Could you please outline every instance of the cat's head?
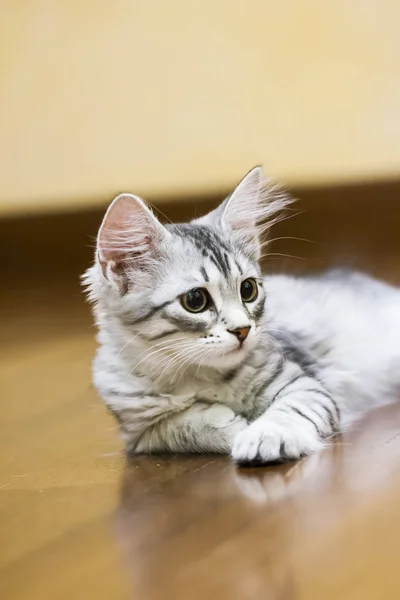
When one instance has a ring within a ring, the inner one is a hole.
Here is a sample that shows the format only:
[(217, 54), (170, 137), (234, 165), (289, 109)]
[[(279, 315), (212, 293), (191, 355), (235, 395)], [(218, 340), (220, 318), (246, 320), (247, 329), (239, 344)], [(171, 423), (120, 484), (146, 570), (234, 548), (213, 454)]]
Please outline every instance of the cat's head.
[(220, 370), (231, 369), (238, 365), (255, 346), (258, 326), (264, 311), (266, 298), (259, 265), (262, 243), (262, 235), (289, 202), (286, 196), (277, 192), (263, 177), (261, 168), (256, 167), (246, 175), (233, 192), (217, 209), (201, 218), (186, 224), (163, 225), (139, 197), (122, 193), (110, 205), (99, 231), (97, 244), (96, 263), (86, 276), (91, 292), (91, 298), (97, 302), (97, 312), (100, 324), (113, 324), (120, 344), (142, 349), (142, 364), (156, 376), (163, 371), (179, 372), (191, 365), (213, 367)]

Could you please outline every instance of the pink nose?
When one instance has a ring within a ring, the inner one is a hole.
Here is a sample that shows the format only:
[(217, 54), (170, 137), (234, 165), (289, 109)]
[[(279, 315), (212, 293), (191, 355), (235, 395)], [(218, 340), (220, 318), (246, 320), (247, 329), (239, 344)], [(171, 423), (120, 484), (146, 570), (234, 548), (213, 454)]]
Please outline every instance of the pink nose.
[(227, 330), (232, 334), (235, 335), (240, 342), (244, 342), (248, 335), (250, 330), (250, 326), (245, 326), (247, 327), (242, 327), (231, 330)]

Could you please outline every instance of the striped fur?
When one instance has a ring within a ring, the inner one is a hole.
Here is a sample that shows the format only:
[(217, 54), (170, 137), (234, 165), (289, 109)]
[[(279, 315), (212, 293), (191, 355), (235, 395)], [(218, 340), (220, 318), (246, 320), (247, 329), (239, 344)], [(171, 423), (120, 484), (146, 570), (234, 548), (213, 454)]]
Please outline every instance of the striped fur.
[[(162, 226), (138, 197), (121, 194), (110, 207), (100, 230), (95, 264), (85, 275), (99, 330), (99, 347), (94, 363), (94, 382), (101, 396), (116, 418), (129, 450), (136, 453), (169, 452), (207, 452), (230, 453), (237, 463), (261, 463), (294, 459), (318, 450), (355, 418), (378, 403), (393, 401), (399, 388), (400, 330), (400, 291), (361, 275), (338, 272), (317, 278), (299, 279), (284, 276), (262, 277), (257, 260), (262, 244), (262, 236), (289, 200), (266, 183), (259, 167), (250, 172), (219, 209), (192, 223)], [(205, 311), (193, 314), (184, 308), (181, 296), (197, 287), (206, 289), (210, 301)], [(249, 277), (257, 281), (258, 297), (252, 302), (243, 302), (240, 295), (241, 283)], [(249, 328), (248, 338), (242, 343), (234, 332), (239, 328)]]

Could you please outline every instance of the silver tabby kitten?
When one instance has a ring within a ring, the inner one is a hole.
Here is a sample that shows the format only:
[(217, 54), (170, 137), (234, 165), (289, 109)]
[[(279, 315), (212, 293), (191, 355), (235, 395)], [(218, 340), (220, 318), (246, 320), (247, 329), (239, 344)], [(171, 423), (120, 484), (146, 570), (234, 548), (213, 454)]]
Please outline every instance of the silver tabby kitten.
[(95, 264), (85, 275), (98, 326), (99, 348), (94, 363), (94, 382), (102, 398), (117, 418), (129, 451), (137, 453), (167, 452), (207, 452), (230, 453), (236, 462), (245, 463), (295, 459), (320, 449), (331, 437), (369, 407), (396, 399), (400, 381), (400, 290), (362, 275), (336, 271), (317, 278), (297, 278), (286, 276), (262, 276), (259, 265), (262, 235), (290, 200), (269, 186), (258, 167), (245, 177), (228, 199), (216, 210), (188, 224), (162, 225), (140, 198), (125, 193), (117, 197), (108, 209), (99, 232)]

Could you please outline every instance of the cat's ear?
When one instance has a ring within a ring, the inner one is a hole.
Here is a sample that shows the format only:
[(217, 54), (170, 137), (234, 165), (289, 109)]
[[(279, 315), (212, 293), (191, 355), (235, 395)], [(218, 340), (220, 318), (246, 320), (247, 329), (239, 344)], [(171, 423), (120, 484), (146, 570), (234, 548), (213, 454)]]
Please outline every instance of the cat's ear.
[(198, 221), (205, 224), (214, 225), (219, 225), (233, 233), (245, 253), (251, 258), (256, 260), (260, 257), (263, 235), (279, 218), (279, 214), (292, 200), (275, 185), (263, 175), (262, 168), (258, 166), (252, 169), (241, 181), (232, 193), (218, 208)]
[(261, 167), (255, 167), (245, 176), (222, 206), (221, 217), (222, 222), (227, 225), (233, 230), (247, 236), (251, 235), (257, 225), (261, 215), (261, 210), (263, 175)]
[(170, 234), (141, 199), (135, 195), (123, 193), (117, 196), (108, 208), (98, 233), (97, 246), (97, 257), (105, 277), (111, 282), (117, 284), (121, 291), (126, 291), (128, 285), (127, 278), (135, 274), (142, 274), (150, 271), (161, 257), (163, 253), (163, 248)]

